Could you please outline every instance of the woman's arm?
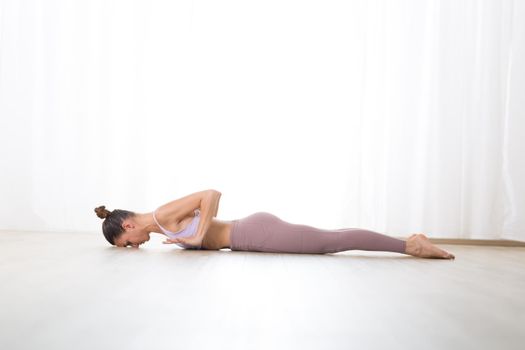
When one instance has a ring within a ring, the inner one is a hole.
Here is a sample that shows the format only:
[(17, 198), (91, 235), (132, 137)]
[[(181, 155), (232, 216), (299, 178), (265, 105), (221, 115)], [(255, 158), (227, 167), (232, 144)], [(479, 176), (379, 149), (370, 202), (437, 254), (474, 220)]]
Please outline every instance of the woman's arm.
[(200, 203), (200, 218), (199, 225), (195, 234), (189, 237), (184, 238), (182, 237), (170, 239), (167, 240), (166, 243), (170, 242), (175, 243), (181, 243), (193, 246), (197, 248), (201, 248), (205, 233), (206, 233), (211, 223), (212, 218), (217, 215), (220, 197), (222, 197), (220, 191), (210, 190)]
[(213, 216), (214, 217), (216, 217), (218, 213), (218, 210), (220, 198), (222, 194), (223, 193), (217, 192), (218, 193), (218, 197), (215, 204), (214, 203), (215, 210)]
[(202, 203), (211, 193), (216, 191), (212, 189), (208, 189), (190, 194), (180, 198), (167, 203), (163, 205), (158, 208), (158, 216), (169, 218), (171, 222), (171, 220), (178, 222), (187, 216), (193, 215), (194, 210), (203, 207)]
[(197, 231), (195, 236), (203, 238), (205, 233), (208, 229), (211, 223), (212, 218), (217, 215), (219, 203), (221, 195), (219, 191), (212, 190), (201, 202), (201, 217)]

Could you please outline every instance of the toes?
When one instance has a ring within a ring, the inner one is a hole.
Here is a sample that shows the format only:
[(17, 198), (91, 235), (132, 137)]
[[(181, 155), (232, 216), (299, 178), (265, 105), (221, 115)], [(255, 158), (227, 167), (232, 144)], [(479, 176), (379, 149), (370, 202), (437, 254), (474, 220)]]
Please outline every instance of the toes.
[(442, 256), (443, 258), (448, 259), (454, 259), (455, 257), (454, 255), (445, 251), (443, 251)]

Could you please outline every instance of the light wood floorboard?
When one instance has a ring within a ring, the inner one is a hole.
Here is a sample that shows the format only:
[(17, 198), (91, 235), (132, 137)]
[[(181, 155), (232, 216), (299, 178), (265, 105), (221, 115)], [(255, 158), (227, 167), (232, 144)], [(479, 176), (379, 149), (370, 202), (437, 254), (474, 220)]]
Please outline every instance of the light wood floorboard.
[(396, 253), (360, 251), (356, 250), (324, 255), (316, 255), (221, 251), (186, 251), (174, 245), (162, 245), (160, 235), (138, 249), (110, 247), (100, 233), (74, 233), (14, 232), (2, 231), (0, 235), (0, 349), (90, 349), (404, 349), (525, 349), (525, 248), (457, 245), (438, 245), (456, 255), (456, 260), (422, 259)]

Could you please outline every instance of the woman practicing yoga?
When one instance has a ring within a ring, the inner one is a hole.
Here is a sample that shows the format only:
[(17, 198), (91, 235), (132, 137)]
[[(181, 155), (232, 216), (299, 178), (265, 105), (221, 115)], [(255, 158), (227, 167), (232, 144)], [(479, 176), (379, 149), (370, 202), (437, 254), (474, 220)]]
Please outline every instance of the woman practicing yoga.
[(217, 250), (228, 247), (233, 251), (245, 251), (318, 254), (333, 253), (349, 250), (384, 251), (395, 252), (425, 258), (455, 259), (455, 256), (435, 246), (422, 234), (413, 234), (406, 241), (368, 230), (357, 228), (343, 228), (331, 230), (316, 228), (311, 226), (289, 223), (268, 212), (258, 212), (237, 220), (225, 221), (216, 219), (221, 192), (214, 190), (203, 190), (162, 205), (151, 213), (137, 213), (118, 209), (110, 211), (101, 206), (95, 209), (96, 215), (104, 220), (102, 226), (104, 235), (111, 244), (120, 247), (137, 247), (149, 240), (151, 232), (163, 234), (169, 237), (162, 243), (175, 244), (187, 249)]

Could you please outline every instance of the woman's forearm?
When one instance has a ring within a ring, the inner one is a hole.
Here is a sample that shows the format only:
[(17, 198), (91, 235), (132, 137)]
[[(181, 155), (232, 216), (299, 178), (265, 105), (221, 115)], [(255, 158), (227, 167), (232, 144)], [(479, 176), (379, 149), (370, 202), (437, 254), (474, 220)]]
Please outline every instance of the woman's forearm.
[(215, 210), (213, 216), (214, 217), (216, 217), (218, 213), (219, 202), (220, 200), (221, 194), (222, 193), (218, 192), (218, 197), (215, 203), (214, 208), (215, 206)]
[(197, 233), (197, 237), (204, 237), (205, 231), (206, 233), (211, 223), (212, 218), (216, 216), (218, 212), (219, 201), (221, 196), (221, 192), (215, 191), (211, 192), (209, 196), (202, 200), (201, 205), (200, 212), (201, 210), (200, 216), (201, 216)]

